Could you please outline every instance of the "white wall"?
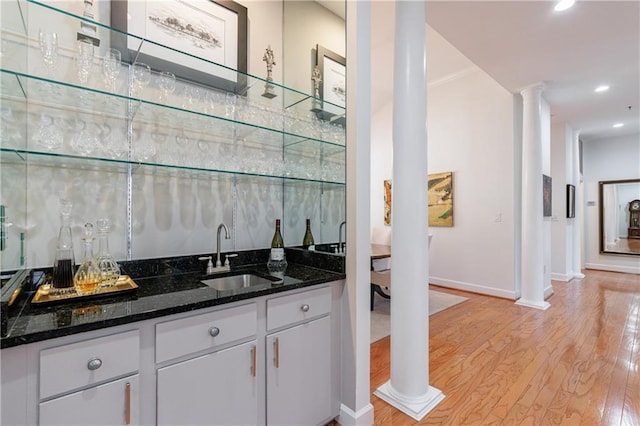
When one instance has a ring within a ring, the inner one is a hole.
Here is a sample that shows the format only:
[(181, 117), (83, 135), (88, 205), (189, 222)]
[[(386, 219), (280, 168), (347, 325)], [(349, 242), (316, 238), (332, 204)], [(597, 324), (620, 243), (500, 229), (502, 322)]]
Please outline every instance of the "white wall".
[[(449, 80), (445, 79), (437, 85), (429, 85), (427, 91), (428, 166), (429, 173), (452, 171), (454, 183), (454, 226), (450, 228), (429, 228), (433, 237), (430, 247), (430, 282), (439, 285), (515, 299), (514, 218), (515, 175), (514, 156), (514, 102), (512, 95), (479, 69), (475, 68)], [(371, 226), (383, 226), (383, 179), (391, 179), (392, 149), (392, 105), (388, 104), (372, 116), (372, 199)]]
[[(313, 1), (298, 1), (286, 0), (284, 4), (284, 23), (285, 27), (284, 50), (285, 54), (284, 58), (285, 80), (287, 86), (308, 93), (312, 93), (313, 87), (311, 79), (311, 73), (316, 63), (316, 45), (318, 44), (344, 57), (345, 53), (345, 25), (344, 20)], [(313, 17), (313, 19), (305, 19), (305, 17)]]
[(631, 136), (616, 138), (583, 142), (584, 180), (585, 201), (584, 206), (584, 219), (585, 268), (634, 273), (640, 273), (640, 257), (636, 256), (605, 254), (599, 254), (599, 218), (598, 181), (636, 179), (640, 178), (640, 134)]

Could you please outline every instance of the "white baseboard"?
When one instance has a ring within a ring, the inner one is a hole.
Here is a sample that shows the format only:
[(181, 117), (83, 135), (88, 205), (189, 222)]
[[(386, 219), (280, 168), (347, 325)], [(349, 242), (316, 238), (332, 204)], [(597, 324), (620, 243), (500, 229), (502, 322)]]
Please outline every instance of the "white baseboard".
[(478, 284), (462, 282), (434, 277), (430, 277), (429, 282), (432, 284), (454, 289), (493, 296), (514, 300), (516, 299), (515, 289), (507, 290), (484, 286)]
[(607, 271), (627, 273), (636, 274), (640, 274), (640, 267), (635, 267), (615, 265), (601, 264), (590, 263), (586, 263), (585, 266), (586, 269), (591, 269)]
[(554, 291), (552, 286), (550, 285), (544, 289), (544, 296), (543, 296), (545, 300), (549, 298), (550, 296), (554, 294)]
[(566, 282), (570, 281), (574, 277), (573, 273), (567, 274), (551, 273), (551, 279), (553, 280)]
[(351, 409), (343, 404), (341, 404), (340, 408), (340, 412), (338, 420), (339, 424), (343, 426), (354, 426), (358, 425), (365, 426), (374, 425), (374, 410), (372, 404), (368, 403), (366, 406), (355, 412)]

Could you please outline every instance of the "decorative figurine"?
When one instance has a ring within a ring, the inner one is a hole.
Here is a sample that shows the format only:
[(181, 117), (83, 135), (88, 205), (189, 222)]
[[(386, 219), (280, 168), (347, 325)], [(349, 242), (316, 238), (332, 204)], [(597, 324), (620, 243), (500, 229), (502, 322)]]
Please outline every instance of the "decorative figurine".
[[(97, 26), (89, 23), (85, 21), (80, 22), (81, 30), (77, 34), (77, 40), (86, 40), (93, 44), (94, 46), (98, 47), (100, 44), (100, 40), (97, 36)], [(94, 16), (92, 11), (94, 0), (84, 0), (84, 8), (83, 17), (94, 20)]]
[(267, 74), (264, 93), (261, 95), (267, 98), (271, 99), (277, 96), (274, 92), (274, 86), (270, 83), (273, 82), (272, 70), (273, 72), (273, 66), (276, 65), (273, 51), (269, 44), (263, 56), (263, 61), (266, 62), (267, 70)]
[(311, 111), (317, 113), (322, 111), (322, 104), (320, 100), (320, 94), (319, 90), (320, 88), (320, 84), (322, 81), (322, 76), (319, 68), (316, 64), (312, 72), (311, 80), (313, 81), (314, 93), (314, 99), (313, 99)]

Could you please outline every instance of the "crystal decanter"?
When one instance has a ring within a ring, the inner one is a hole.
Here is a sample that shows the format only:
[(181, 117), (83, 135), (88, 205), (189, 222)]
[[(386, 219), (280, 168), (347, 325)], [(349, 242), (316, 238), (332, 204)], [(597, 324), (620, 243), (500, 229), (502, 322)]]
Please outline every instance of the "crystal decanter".
[(60, 201), (60, 220), (61, 224), (58, 236), (53, 269), (51, 291), (55, 294), (60, 294), (73, 291), (74, 287), (73, 276), (74, 278), (75, 263), (70, 222), (72, 206), (71, 202), (62, 198)]
[(96, 260), (101, 273), (101, 287), (109, 287), (115, 285), (120, 275), (120, 267), (110, 253), (108, 243), (108, 239), (110, 228), (110, 224), (108, 219), (98, 219), (96, 225), (98, 232), (98, 254)]
[(83, 261), (76, 272), (73, 279), (74, 284), (76, 291), (79, 295), (89, 295), (95, 293), (101, 282), (101, 273), (93, 253), (93, 225), (90, 223), (85, 223), (85, 235), (83, 239), (84, 243), (84, 252)]

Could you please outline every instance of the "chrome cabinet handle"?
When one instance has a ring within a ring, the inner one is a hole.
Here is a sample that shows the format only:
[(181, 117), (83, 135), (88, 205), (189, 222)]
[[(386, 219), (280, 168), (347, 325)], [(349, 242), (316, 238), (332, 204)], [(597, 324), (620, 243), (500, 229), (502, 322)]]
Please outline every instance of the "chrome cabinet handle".
[(220, 331), (218, 327), (211, 327), (209, 330), (209, 334), (213, 337), (215, 337), (219, 335)]
[(90, 359), (87, 365), (87, 368), (92, 371), (94, 371), (98, 369), (102, 366), (102, 362), (101, 359), (97, 358), (93, 358), (91, 359)]
[(301, 310), (304, 312), (308, 312), (310, 308), (311, 307), (307, 304), (305, 304), (301, 306)]
[(129, 382), (127, 382), (125, 386), (125, 425), (130, 425), (131, 415), (131, 386)]

